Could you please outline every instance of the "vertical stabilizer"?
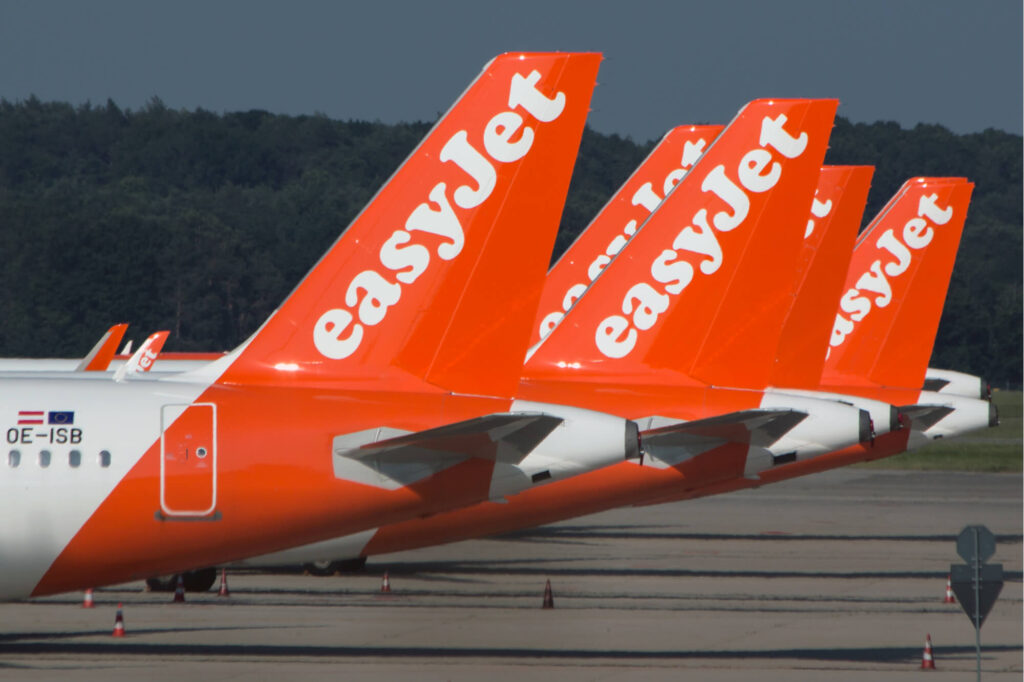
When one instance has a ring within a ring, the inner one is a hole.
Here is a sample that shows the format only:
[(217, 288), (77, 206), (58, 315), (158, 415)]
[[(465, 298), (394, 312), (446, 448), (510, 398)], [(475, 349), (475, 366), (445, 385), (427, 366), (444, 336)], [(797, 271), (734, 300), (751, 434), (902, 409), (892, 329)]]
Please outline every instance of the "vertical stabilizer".
[(866, 381), (883, 386), (919, 389), (923, 384), (957, 252), (972, 191), (973, 184), (962, 178), (915, 178), (907, 182), (859, 238), (842, 291), (829, 342), (829, 349), (822, 380), (827, 385), (852, 385)]
[(617, 192), (612, 197), (550, 270), (542, 294), (537, 316), (531, 332), (530, 346), (534, 345), (553, 328), (590, 283), (623, 247), (650, 214), (700, 157), (724, 127), (717, 125), (687, 125), (677, 127), (668, 132)]
[(114, 374), (114, 380), (119, 382), (130, 376), (150, 371), (156, 359), (159, 355), (169, 335), (169, 331), (163, 330), (150, 335), (140, 346), (136, 351)]
[(526, 366), (530, 375), (564, 371), (650, 376), (653, 370), (673, 370), (704, 382), (738, 387), (766, 385), (784, 312), (789, 308), (795, 266), (837, 104), (836, 100), (759, 100), (748, 104), (722, 133), (555, 328), (537, 348)]
[(771, 385), (814, 390), (819, 386), (835, 309), (852, 255), (853, 248), (861, 223), (874, 169), (869, 166), (827, 166), (822, 169), (807, 225), (798, 271), (792, 306), (788, 314), (780, 337), (771, 379)]
[(77, 366), (75, 371), (103, 371), (107, 370), (128, 327), (127, 323), (112, 325)]
[(496, 57), (436, 125), (297, 288), (233, 360), (220, 381), (295, 382), (314, 380), (357, 381), (362, 385), (400, 386), (402, 381), (419, 380), (454, 392), (509, 396), (515, 391), (601, 58), (589, 53), (516, 53)]

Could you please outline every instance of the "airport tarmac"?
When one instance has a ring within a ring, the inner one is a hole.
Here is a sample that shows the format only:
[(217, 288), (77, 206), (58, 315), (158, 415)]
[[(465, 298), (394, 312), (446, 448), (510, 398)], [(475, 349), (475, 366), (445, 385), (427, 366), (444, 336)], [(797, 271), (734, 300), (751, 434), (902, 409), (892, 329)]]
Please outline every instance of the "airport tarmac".
[[(983, 523), (998, 536), (994, 562), (1002, 563), (1008, 580), (982, 630), (984, 680), (1022, 679), (1022, 476), (844, 469), (745, 492), (667, 505), (617, 510), (507, 536), (372, 558), (365, 573), (327, 578), (250, 571), (229, 573), (230, 598), (190, 593), (185, 604), (172, 604), (169, 593), (145, 593), (140, 582), (96, 591), (96, 608), (81, 609), (81, 593), (0, 605), (0, 680), (406, 679), (415, 680), (827, 680), (901, 679), (919, 676), (925, 634), (931, 634), (937, 670), (927, 674), (944, 679), (975, 679), (974, 630), (959, 606), (942, 603), (950, 563), (959, 563), (954, 539), (965, 524)], [(117, 601), (123, 602), (127, 637), (111, 638)], [(555, 609), (540, 609), (545, 581), (552, 580)], [(393, 592), (380, 595), (381, 575), (387, 569)]]

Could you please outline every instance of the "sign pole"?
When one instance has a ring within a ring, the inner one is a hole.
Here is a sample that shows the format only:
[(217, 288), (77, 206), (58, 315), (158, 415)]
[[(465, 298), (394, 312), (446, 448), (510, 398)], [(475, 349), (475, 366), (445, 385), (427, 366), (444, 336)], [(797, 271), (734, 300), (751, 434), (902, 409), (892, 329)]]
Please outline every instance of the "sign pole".
[(980, 565), (981, 563), (979, 535), (979, 527), (973, 526), (974, 552), (974, 590), (975, 594), (974, 607), (974, 621), (976, 632), (976, 669), (977, 681), (981, 682), (981, 674), (980, 617)]
[(957, 552), (964, 560), (965, 564), (951, 564), (950, 569), (950, 585), (965, 613), (975, 626), (976, 660), (977, 681), (981, 681), (981, 652), (980, 631), (982, 624), (998, 597), (1003, 585), (1003, 569), (1001, 564), (988, 564), (984, 562), (995, 554), (995, 537), (987, 527), (979, 525), (965, 526), (957, 538)]

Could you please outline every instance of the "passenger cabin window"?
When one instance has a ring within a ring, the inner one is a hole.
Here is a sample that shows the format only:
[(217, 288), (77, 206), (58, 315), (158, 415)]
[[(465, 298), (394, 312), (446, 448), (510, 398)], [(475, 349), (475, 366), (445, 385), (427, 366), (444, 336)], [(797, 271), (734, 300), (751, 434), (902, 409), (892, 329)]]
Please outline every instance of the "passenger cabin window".
[(51, 452), (48, 450), (42, 450), (39, 454), (39, 464), (41, 468), (46, 468), (50, 465), (51, 459)]
[(70, 467), (74, 468), (78, 468), (81, 463), (81, 452), (78, 450), (71, 450), (69, 454), (69, 463)]
[(19, 450), (10, 450), (8, 457), (8, 463), (10, 467), (15, 468), (19, 466), (21, 457), (21, 454)]
[(108, 450), (104, 450), (99, 453), (99, 463), (101, 467), (106, 468), (110, 466), (111, 460), (111, 454)]

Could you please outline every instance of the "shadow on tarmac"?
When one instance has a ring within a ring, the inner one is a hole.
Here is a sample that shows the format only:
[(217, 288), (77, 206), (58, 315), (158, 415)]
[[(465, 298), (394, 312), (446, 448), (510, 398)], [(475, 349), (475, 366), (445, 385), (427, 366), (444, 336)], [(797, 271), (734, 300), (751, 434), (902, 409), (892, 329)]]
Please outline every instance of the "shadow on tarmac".
[[(104, 628), (99, 630), (63, 631), (59, 632), (0, 633), (0, 654), (14, 650), (9, 647), (16, 647), (20, 645), (19, 640), (33, 641), (38, 640), (62, 640), (96, 636), (109, 637), (113, 628)], [(196, 627), (132, 629), (131, 635), (161, 634), (179, 632), (193, 633), (199, 631), (231, 631), (277, 629), (278, 626), (264, 625), (266, 626), (234, 626)], [(101, 644), (93, 646), (104, 646)]]
[[(414, 575), (426, 573), (543, 576), (569, 576), (683, 578), (757, 578), (761, 579), (782, 578), (872, 579), (946, 579), (948, 572), (944, 570), (934, 571), (882, 571), (752, 570), (668, 569), (625, 567), (620, 568), (568, 567), (553, 567), (543, 565), (549, 561), (561, 564), (571, 562), (572, 558), (561, 557), (548, 560), (541, 559), (468, 561), (397, 562), (387, 563), (387, 569), (390, 575)], [(1004, 580), (1020, 582), (1024, 577), (1024, 571), (1004, 571)], [(372, 575), (384, 569), (367, 565), (366, 574)]]
[[(937, 542), (956, 543), (957, 534), (907, 535), (894, 535), (812, 534), (781, 532), (764, 532), (751, 534), (733, 533), (710, 533), (678, 532), (662, 529), (670, 526), (649, 526), (650, 531), (641, 526), (616, 525), (594, 526), (574, 526), (560, 525), (512, 532), (497, 536), (480, 539), (503, 541), (511, 540), (544, 542), (556, 539), (645, 540), (780, 541), (885, 541), (908, 542)], [(998, 544), (1021, 544), (1024, 540), (1024, 534), (1001, 534), (995, 536)]]
[[(455, 659), (508, 659), (519, 660), (542, 659), (578, 659), (590, 661), (645, 661), (649, 660), (730, 659), (793, 660), (835, 662), (909, 663), (920, 660), (922, 647), (814, 648), (801, 648), (774, 650), (735, 649), (711, 651), (685, 650), (654, 650), (646, 651), (612, 650), (443, 647), (362, 647), (336, 646), (169, 644), (118, 642), (112, 643), (38, 642), (0, 643), (0, 655), (56, 655), (95, 656), (128, 655), (169, 657), (217, 657), (320, 658)], [(974, 646), (950, 646), (934, 648), (936, 658), (974, 657)], [(982, 653), (1007, 652), (1022, 652), (1021, 645), (987, 644)]]

